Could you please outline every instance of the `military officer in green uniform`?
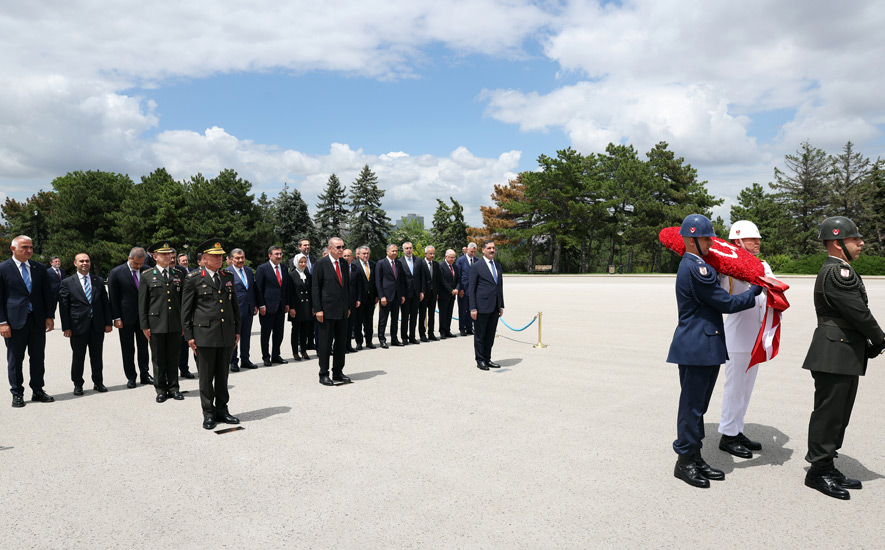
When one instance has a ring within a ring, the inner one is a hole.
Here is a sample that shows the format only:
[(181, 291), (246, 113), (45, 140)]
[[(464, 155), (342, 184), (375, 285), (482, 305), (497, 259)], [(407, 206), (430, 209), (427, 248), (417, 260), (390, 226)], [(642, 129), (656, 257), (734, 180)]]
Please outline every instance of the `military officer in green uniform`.
[(169, 396), (176, 400), (185, 399), (179, 390), (178, 361), (182, 333), (181, 312), (182, 277), (179, 271), (173, 268), (175, 252), (167, 241), (160, 241), (148, 247), (147, 251), (153, 255), (156, 265), (141, 273), (138, 295), (140, 327), (149, 342), (154, 372), (154, 379), (157, 403), (164, 403)]
[(814, 287), (814, 303), (818, 322), (803, 367), (811, 371), (815, 383), (814, 406), (809, 423), (807, 460), (811, 465), (805, 479), (805, 485), (834, 498), (847, 500), (851, 497), (847, 489), (862, 489), (861, 481), (847, 477), (835, 468), (833, 460), (842, 444), (857, 392), (859, 376), (865, 374), (868, 359), (879, 355), (885, 345), (885, 335), (868, 308), (868, 299), (862, 279), (850, 265), (857, 258), (864, 244), (857, 227), (849, 218), (837, 216), (825, 219), (821, 224), (819, 238), (824, 242), (829, 255), (818, 274)]
[(240, 421), (228, 412), (229, 391), (228, 387), (229, 364), (233, 349), (238, 344), (240, 333), (240, 315), (232, 273), (221, 268), (225, 251), (220, 239), (211, 239), (198, 246), (204, 262), (201, 268), (190, 273), (184, 283), (181, 313), (185, 339), (196, 354), (199, 377), (201, 404), (204, 418), (203, 427), (208, 430), (215, 428), (217, 422), (237, 425)]

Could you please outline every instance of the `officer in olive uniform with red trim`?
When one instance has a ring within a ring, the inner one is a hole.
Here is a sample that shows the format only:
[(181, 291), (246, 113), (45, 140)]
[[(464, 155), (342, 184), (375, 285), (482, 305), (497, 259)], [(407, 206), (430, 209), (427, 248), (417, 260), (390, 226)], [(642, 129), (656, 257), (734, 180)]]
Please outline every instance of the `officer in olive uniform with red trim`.
[(150, 345), (154, 376), (157, 403), (164, 403), (169, 396), (176, 400), (185, 399), (179, 390), (178, 362), (182, 331), (181, 318), (181, 298), (182, 280), (180, 271), (174, 268), (175, 251), (167, 241), (160, 241), (148, 247), (147, 252), (153, 255), (156, 265), (141, 273), (138, 294), (139, 324)]
[(211, 239), (198, 246), (204, 261), (203, 267), (190, 273), (185, 280), (182, 301), (182, 322), (186, 340), (196, 354), (199, 377), (200, 395), (204, 420), (202, 426), (208, 430), (215, 428), (217, 422), (237, 425), (240, 420), (229, 414), (228, 407), (229, 396), (228, 387), (229, 364), (233, 349), (239, 343), (241, 318), (234, 285), (233, 274), (222, 268), (222, 261), (225, 251), (220, 239)]
[(859, 377), (865, 373), (869, 358), (877, 357), (885, 346), (885, 335), (868, 308), (868, 300), (863, 281), (850, 264), (858, 257), (864, 243), (857, 227), (849, 218), (837, 216), (826, 219), (821, 223), (819, 237), (824, 243), (829, 254), (816, 279), (814, 289), (814, 303), (818, 321), (803, 367), (810, 370), (815, 383), (814, 408), (810, 418), (808, 436), (808, 451), (805, 459), (812, 465), (805, 478), (805, 485), (831, 497), (848, 501), (850, 494), (844, 489), (862, 489), (860, 480), (848, 478), (835, 468), (833, 460), (842, 444), (857, 392)]

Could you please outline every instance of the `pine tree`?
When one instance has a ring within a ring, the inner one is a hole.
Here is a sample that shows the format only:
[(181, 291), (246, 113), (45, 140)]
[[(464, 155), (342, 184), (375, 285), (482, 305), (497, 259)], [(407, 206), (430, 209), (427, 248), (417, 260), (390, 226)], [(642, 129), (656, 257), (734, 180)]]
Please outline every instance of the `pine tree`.
[(775, 167), (775, 181), (769, 184), (775, 191), (776, 200), (784, 206), (788, 214), (794, 221), (793, 236), (791, 244), (794, 252), (800, 255), (808, 255), (819, 251), (820, 245), (817, 239), (819, 223), (824, 219), (829, 199), (828, 179), (830, 172), (830, 163), (825, 152), (812, 146), (809, 142), (804, 141), (795, 155), (785, 155), (786, 172)]
[(346, 208), (345, 191), (337, 176), (333, 173), (329, 178), (323, 194), (319, 195), (314, 218), (317, 230), (319, 243), (325, 245), (330, 237), (342, 237), (346, 230), (347, 212)]
[(300, 239), (307, 238), (313, 243), (317, 243), (316, 228), (309, 214), (307, 205), (298, 189), (293, 188), (289, 191), (288, 184), (284, 184), (284, 188), (273, 202), (274, 235), (277, 243), (283, 247), (284, 254), (293, 256), (298, 253), (298, 243)]
[(390, 219), (380, 205), (385, 192), (379, 188), (377, 177), (366, 164), (352, 185), (348, 199), (348, 204), (350, 208), (349, 225), (349, 233), (346, 240), (350, 248), (366, 245), (370, 247), (373, 259), (383, 257), (390, 228)]
[(857, 218), (863, 209), (863, 197), (866, 193), (869, 186), (870, 168), (870, 160), (854, 150), (852, 142), (848, 141), (843, 148), (843, 153), (836, 156), (830, 157), (831, 167), (830, 190), (831, 194), (829, 214), (845, 216), (853, 219)]
[(438, 207), (434, 214), (432, 234), (432, 238), (437, 244), (437, 249), (443, 251), (449, 248), (459, 251), (467, 242), (467, 226), (464, 220), (463, 206), (450, 196), (451, 208), (441, 199), (436, 199), (438, 203)]

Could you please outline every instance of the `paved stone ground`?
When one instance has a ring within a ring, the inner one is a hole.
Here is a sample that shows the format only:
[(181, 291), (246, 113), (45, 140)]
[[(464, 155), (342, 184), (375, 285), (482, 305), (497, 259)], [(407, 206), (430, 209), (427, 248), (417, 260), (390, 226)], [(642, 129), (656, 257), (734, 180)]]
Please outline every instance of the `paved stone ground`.
[[(0, 405), (0, 545), (7, 548), (426, 548), (767, 547), (771, 548), (880, 547), (885, 533), (878, 511), (885, 500), (884, 358), (874, 361), (863, 379), (838, 467), (865, 483), (848, 503), (831, 499), (803, 486), (805, 443), (813, 390), (811, 375), (800, 368), (815, 323), (811, 301), (812, 278), (785, 278), (793, 307), (785, 314), (781, 356), (762, 366), (748, 416), (747, 434), (765, 446), (752, 460), (737, 459), (717, 450), (722, 374), (707, 417), (707, 460), (728, 475), (707, 490), (694, 489), (672, 477), (678, 373), (664, 361), (676, 319), (672, 276), (534, 277), (509, 276), (505, 282), (506, 320), (517, 329), (542, 309), (545, 349), (534, 349), (537, 325), (517, 334), (500, 325), (493, 357), (505, 367), (488, 373), (474, 368), (471, 338), (348, 355), (346, 371), (356, 383), (331, 389), (317, 384), (317, 360), (231, 374), (231, 411), (242, 419), (245, 430), (220, 435), (202, 430), (196, 380), (182, 381), (187, 399), (156, 404), (151, 387), (126, 390), (115, 332), (105, 340), (105, 381), (111, 392), (74, 398), (69, 377), (70, 348), (58, 329), (48, 336), (47, 392), (56, 396), (55, 404), (28, 403), (23, 410)], [(885, 320), (885, 279), (867, 281), (873, 311)]]

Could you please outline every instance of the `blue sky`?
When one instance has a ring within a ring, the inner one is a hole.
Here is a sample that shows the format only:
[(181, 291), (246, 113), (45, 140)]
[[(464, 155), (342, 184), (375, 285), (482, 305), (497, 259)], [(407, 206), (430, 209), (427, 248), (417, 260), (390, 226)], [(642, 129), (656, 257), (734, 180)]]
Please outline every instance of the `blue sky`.
[(411, 211), (431, 218), (437, 197), (453, 197), (463, 203), (469, 223), (480, 224), (479, 206), (490, 203), (491, 188), (536, 167), (536, 157), (570, 146), (583, 153), (602, 152), (608, 142), (630, 143), (642, 154), (661, 140), (694, 167), (724, 204), (713, 213), (725, 216), (739, 191), (754, 182), (769, 182), (775, 167), (804, 140), (835, 154), (850, 139), (859, 151), (874, 159), (885, 154), (883, 84), (880, 30), (885, 22), (885, 4), (849, 0), (844, 3), (749, 1), (736, 11), (732, 3), (636, 0), (623, 2), (488, 0), (367, 0), (324, 3), (214, 0), (97, 3), (87, 0), (9, 3), (0, 7), (0, 195), (24, 198), (71, 170), (100, 169), (127, 173), (135, 180), (162, 165), (179, 180), (232, 167), (253, 184), (256, 193), (278, 194), (285, 181), (298, 187), (311, 207), (333, 171), (348, 185), (366, 163), (375, 171), (386, 194), (383, 205), (394, 219)]

